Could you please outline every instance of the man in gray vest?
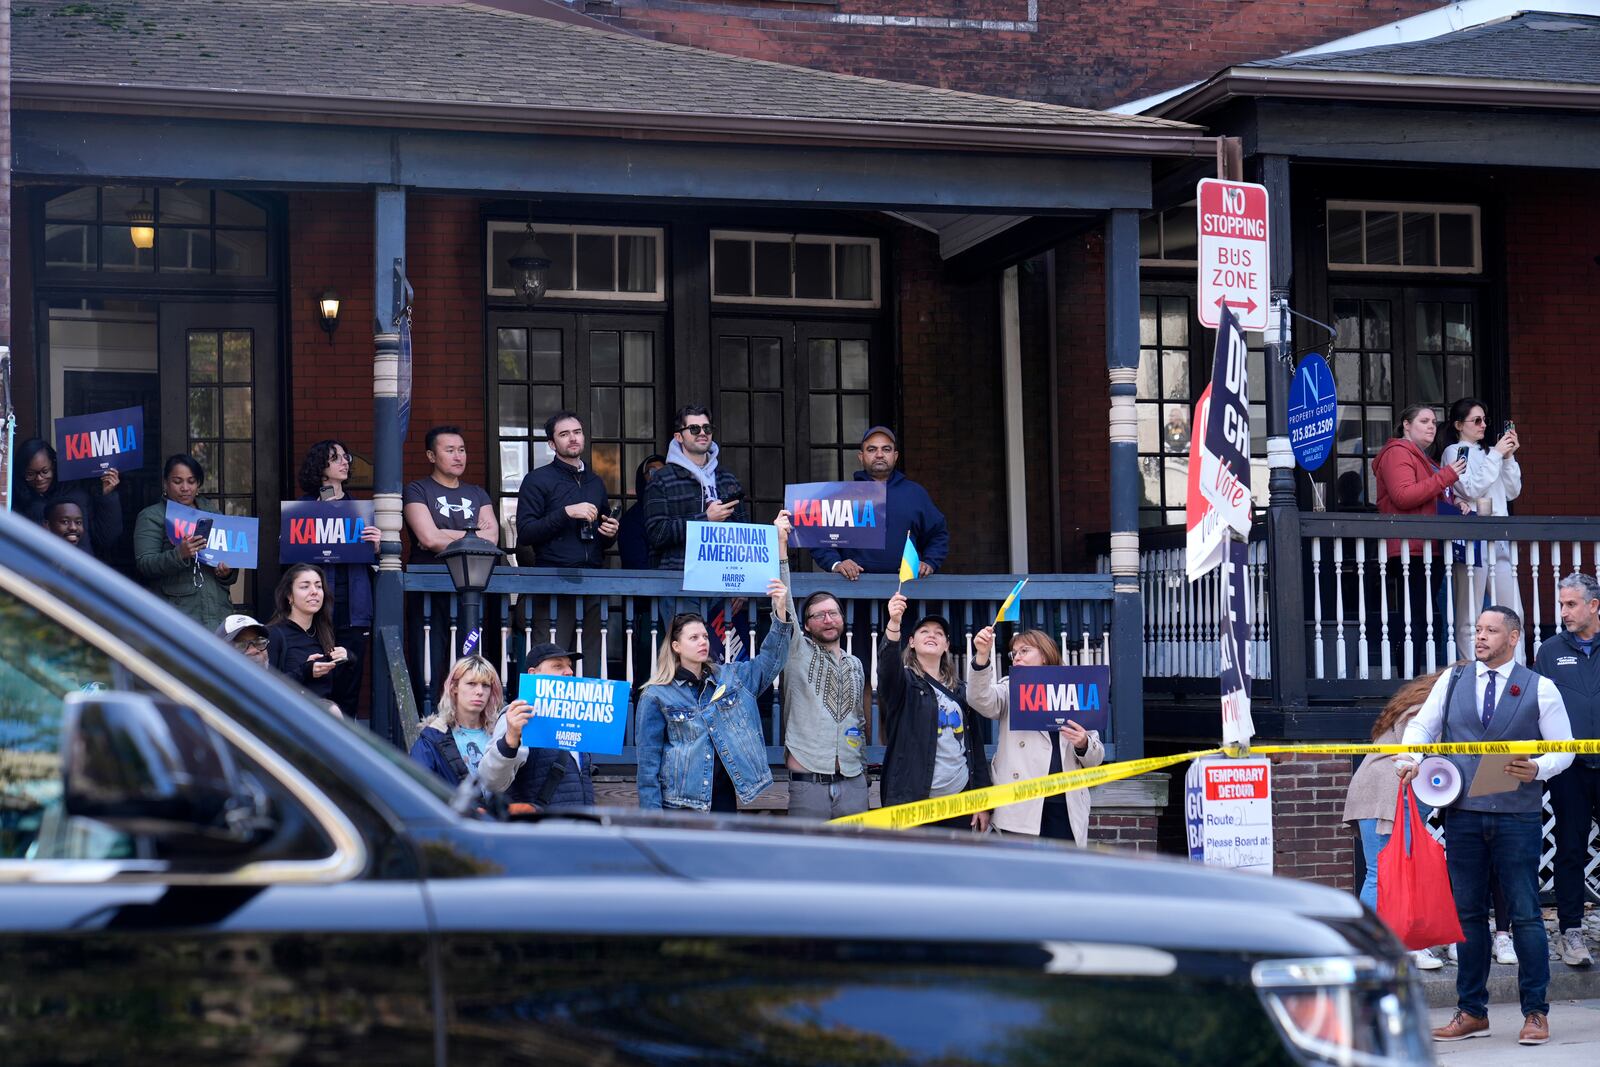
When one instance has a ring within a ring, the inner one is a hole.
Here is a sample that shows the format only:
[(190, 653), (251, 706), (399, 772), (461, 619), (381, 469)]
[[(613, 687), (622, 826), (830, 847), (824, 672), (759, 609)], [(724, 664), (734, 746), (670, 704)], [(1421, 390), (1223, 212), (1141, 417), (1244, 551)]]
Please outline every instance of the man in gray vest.
[[(783, 734), (790, 777), (788, 815), (825, 820), (867, 811), (869, 800), (869, 786), (862, 755), (867, 736), (868, 711), (865, 671), (861, 661), (840, 646), (846, 625), (840, 603), (829, 592), (812, 593), (796, 611), (792, 592), (788, 594), (790, 616), (799, 618), (782, 675)], [(781, 578), (788, 588), (789, 570), (787, 550), (791, 527), (788, 511), (780, 511), (775, 524), (779, 531)]]
[[(1466, 939), (1458, 953), (1457, 1010), (1449, 1023), (1432, 1031), (1436, 1042), (1490, 1036), (1486, 1000), (1491, 946), (1487, 921), (1488, 882), (1492, 868), (1499, 878), (1508, 903), (1519, 972), (1519, 993), (1524, 1022), (1517, 1041), (1524, 1045), (1540, 1045), (1549, 1041), (1547, 989), (1549, 980), (1548, 939), (1538, 901), (1538, 871), (1543, 838), (1541, 781), (1565, 771), (1573, 757), (1564, 753), (1515, 757), (1502, 771), (1518, 783), (1509, 790), (1470, 796), (1481, 756), (1451, 756), (1461, 771), (1464, 795), (1444, 812), (1448, 868), (1458, 916)], [(1521, 619), (1512, 609), (1493, 605), (1479, 615), (1475, 630), (1475, 665), (1442, 674), (1404, 733), (1402, 744), (1572, 739), (1566, 708), (1554, 683), (1513, 660), (1521, 635)], [(1416, 776), (1415, 759), (1397, 755), (1395, 768), (1403, 782)]]

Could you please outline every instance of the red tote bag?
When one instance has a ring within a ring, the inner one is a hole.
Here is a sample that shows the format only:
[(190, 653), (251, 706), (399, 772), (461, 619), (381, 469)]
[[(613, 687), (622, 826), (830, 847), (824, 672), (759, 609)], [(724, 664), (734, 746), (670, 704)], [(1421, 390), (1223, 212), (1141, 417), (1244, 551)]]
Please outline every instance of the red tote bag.
[[(1414, 950), (1464, 941), (1450, 884), (1443, 847), (1431, 837), (1417, 808), (1410, 781), (1400, 784), (1391, 838), (1378, 857), (1378, 914), (1408, 949)], [(1404, 827), (1410, 825), (1408, 850)]]

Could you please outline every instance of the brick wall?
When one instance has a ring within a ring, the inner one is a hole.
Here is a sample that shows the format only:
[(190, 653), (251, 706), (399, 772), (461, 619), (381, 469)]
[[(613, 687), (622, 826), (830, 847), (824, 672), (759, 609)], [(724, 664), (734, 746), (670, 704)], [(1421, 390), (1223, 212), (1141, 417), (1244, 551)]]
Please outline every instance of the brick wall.
[(1274, 874), (1298, 878), (1352, 891), (1354, 852), (1357, 843), (1350, 826), (1342, 821), (1341, 817), (1352, 769), (1348, 757), (1280, 756), (1273, 758)]
[(1525, 447), (1517, 453), (1525, 487), (1514, 508), (1522, 515), (1594, 515), (1597, 509), (1592, 477), (1573, 477), (1571, 463), (1600, 460), (1600, 429), (1589, 416), (1600, 407), (1600, 375), (1596, 374), (1591, 336), (1595, 310), (1600, 307), (1600, 211), (1593, 202), (1593, 178), (1576, 174), (1543, 172), (1514, 178), (1507, 195), (1505, 275), (1509, 346), (1511, 415), (1526, 436)]
[(1203, 78), (1231, 64), (1276, 56), (1442, 6), (1439, 0), (1141, 0), (1120, 4), (1041, 2), (1036, 27), (1028, 26), (1028, 0), (919, 0), (914, 4), (877, 0), (842, 0), (836, 5), (755, 0), (734, 6), (715, 0), (570, 0), (576, 8), (619, 28), (656, 39), (750, 57), (878, 78), (1079, 106), (1105, 107)]
[[(292, 408), (292, 454), (295, 463), (315, 441), (335, 436), (370, 461), (372, 446), (373, 201), (366, 193), (291, 194), (289, 204)], [(423, 477), (428, 468), (422, 440), (428, 427), (445, 421), (461, 426), (468, 439), (470, 480), (483, 481), (486, 446), (483, 391), (482, 274), (476, 202), (468, 198), (416, 196), (407, 203), (407, 271), (415, 292), (413, 331), (413, 406), (404, 454), (405, 478)], [(342, 297), (340, 325), (330, 344), (315, 315), (317, 297), (330, 287)]]
[(959, 284), (945, 280), (935, 236), (908, 227), (895, 234), (894, 247), (898, 272), (898, 323), (900, 338), (900, 403), (903, 471), (924, 485), (949, 521), (952, 544), (946, 568), (958, 572), (1005, 571), (1008, 558), (1004, 464), (1002, 379), (999, 358), (998, 288), (992, 279)]
[(1091, 811), (1089, 834), (1091, 842), (1098, 845), (1108, 845), (1153, 853), (1157, 851), (1157, 832), (1158, 816), (1152, 813), (1126, 813), (1113, 810), (1105, 812)]

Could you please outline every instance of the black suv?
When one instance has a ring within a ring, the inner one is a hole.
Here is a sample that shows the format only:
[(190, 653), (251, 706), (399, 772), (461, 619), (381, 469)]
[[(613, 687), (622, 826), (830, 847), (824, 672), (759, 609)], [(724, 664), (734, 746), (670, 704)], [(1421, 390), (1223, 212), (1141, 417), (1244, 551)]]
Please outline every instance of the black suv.
[(1432, 1059), (1413, 978), (1395, 940), (1349, 895), (1306, 883), (1209, 870), (1183, 862), (931, 833), (842, 832), (780, 819), (665, 818), (612, 810), (512, 821), (459, 811), (440, 784), (362, 728), (347, 725), (72, 546), (0, 513), (0, 1062), (20, 1064), (743, 1064), (1123, 1064), (1416, 1063)]

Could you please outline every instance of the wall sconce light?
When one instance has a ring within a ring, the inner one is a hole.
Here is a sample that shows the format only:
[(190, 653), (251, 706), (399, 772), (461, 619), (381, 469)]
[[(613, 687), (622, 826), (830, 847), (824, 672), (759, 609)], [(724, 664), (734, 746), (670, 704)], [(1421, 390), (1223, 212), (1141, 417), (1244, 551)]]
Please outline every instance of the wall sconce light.
[(330, 346), (332, 345), (332, 336), (338, 327), (341, 301), (338, 293), (334, 290), (329, 289), (323, 291), (318, 300), (320, 326), (327, 333)]
[(142, 197), (140, 202), (126, 212), (131, 242), (136, 249), (147, 250), (152, 249), (155, 238), (155, 217), (153, 207), (146, 198)]
[(545, 294), (547, 287), (547, 273), (553, 262), (537, 241), (531, 220), (527, 225), (524, 240), (506, 262), (511, 269), (513, 287), (526, 305), (532, 306)]

